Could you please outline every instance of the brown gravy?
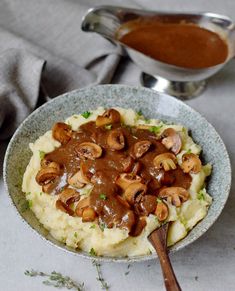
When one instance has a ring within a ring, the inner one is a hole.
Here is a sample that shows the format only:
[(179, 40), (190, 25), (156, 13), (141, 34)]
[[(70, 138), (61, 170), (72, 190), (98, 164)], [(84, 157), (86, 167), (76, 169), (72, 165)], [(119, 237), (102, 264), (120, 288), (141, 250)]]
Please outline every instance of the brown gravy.
[[(162, 171), (156, 170), (153, 165), (153, 160), (155, 156), (169, 151), (161, 142), (156, 135), (148, 130), (138, 129), (134, 127), (125, 126), (120, 123), (112, 124), (112, 130), (117, 129), (121, 131), (125, 138), (125, 149), (117, 151), (110, 150), (107, 144), (107, 136), (111, 131), (102, 127), (97, 127), (95, 122), (88, 122), (80, 127), (79, 131), (73, 133), (72, 137), (69, 142), (61, 146), (45, 156), (46, 160), (58, 163), (63, 168), (63, 174), (60, 179), (66, 181), (67, 177), (74, 175), (82, 166), (87, 175), (92, 177), (93, 188), (90, 194), (90, 199), (91, 207), (97, 212), (99, 224), (105, 224), (106, 227), (110, 228), (114, 226), (127, 229), (134, 236), (139, 234), (146, 223), (144, 217), (154, 212), (157, 202), (157, 198), (160, 188), (166, 186), (176, 186), (188, 189), (191, 183), (191, 176), (184, 173), (178, 165), (176, 169), (166, 172), (163, 180), (161, 179)], [(148, 188), (147, 193), (139, 203), (131, 206), (127, 205), (120, 200), (121, 189), (115, 183), (118, 176), (125, 171), (126, 160), (131, 157), (131, 151), (135, 143), (142, 140), (147, 140), (151, 141), (151, 147), (142, 157), (135, 159), (134, 164), (139, 163), (140, 167), (138, 174), (144, 181)], [(84, 142), (90, 142), (95, 143), (102, 147), (103, 151), (102, 156), (96, 159), (80, 159), (75, 149), (77, 145)], [(60, 181), (57, 185), (56, 194), (58, 194), (63, 188), (69, 185)], [(101, 199), (101, 195), (105, 195), (105, 199)]]
[(224, 62), (228, 55), (228, 44), (216, 33), (193, 24), (179, 23), (175, 24), (169, 23), (160, 23), (156, 20), (150, 20), (140, 19), (125, 23), (118, 29), (116, 36), (119, 41), (128, 46), (156, 60), (169, 64), (192, 69), (201, 69), (217, 65)]

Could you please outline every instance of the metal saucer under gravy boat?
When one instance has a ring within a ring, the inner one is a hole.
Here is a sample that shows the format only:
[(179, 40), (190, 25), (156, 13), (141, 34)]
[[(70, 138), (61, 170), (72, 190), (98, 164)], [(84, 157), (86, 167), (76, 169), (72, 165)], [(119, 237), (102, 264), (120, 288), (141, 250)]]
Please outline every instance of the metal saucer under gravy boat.
[[(206, 83), (206, 79), (219, 71), (235, 54), (235, 36), (234, 23), (229, 17), (212, 13), (176, 13), (149, 11), (121, 7), (109, 6), (99, 6), (88, 10), (87, 14), (83, 18), (81, 27), (83, 31), (90, 32), (96, 32), (122, 48), (126, 51), (135, 64), (139, 66), (143, 72), (141, 76), (141, 81), (144, 86), (154, 89), (157, 91), (166, 93), (182, 99), (189, 99), (200, 94), (204, 90)], [(201, 69), (190, 69), (167, 64), (156, 60), (118, 41), (116, 37), (116, 33), (120, 26), (125, 23), (143, 16), (146, 17), (154, 17), (165, 23), (180, 23), (183, 21), (196, 24), (202, 27), (217, 33), (227, 42), (229, 52), (225, 62), (215, 66)]]

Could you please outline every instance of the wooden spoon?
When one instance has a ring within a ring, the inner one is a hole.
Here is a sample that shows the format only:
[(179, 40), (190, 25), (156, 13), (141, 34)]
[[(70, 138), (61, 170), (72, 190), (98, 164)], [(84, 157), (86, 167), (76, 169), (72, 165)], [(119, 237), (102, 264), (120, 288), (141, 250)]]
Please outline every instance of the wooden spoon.
[(155, 249), (158, 255), (160, 262), (164, 279), (165, 287), (167, 291), (178, 291), (182, 290), (177, 280), (175, 275), (168, 255), (167, 244), (167, 239), (168, 229), (169, 223), (167, 223), (152, 232), (148, 237), (149, 240)]

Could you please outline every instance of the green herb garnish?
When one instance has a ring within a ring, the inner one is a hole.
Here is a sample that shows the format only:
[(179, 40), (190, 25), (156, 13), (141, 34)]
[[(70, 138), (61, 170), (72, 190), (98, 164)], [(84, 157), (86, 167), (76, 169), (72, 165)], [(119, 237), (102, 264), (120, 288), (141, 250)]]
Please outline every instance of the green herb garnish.
[(99, 194), (101, 195), (99, 196), (101, 200), (106, 200), (107, 198), (107, 196), (106, 195), (102, 193), (103, 194)]
[(95, 248), (91, 248), (89, 252), (90, 255), (93, 256), (97, 256), (97, 254), (94, 249)]
[(77, 232), (74, 232), (74, 237), (77, 238), (78, 237)]
[(27, 270), (23, 273), (27, 276), (34, 277), (38, 276), (48, 278), (42, 282), (44, 285), (48, 286), (52, 286), (58, 288), (66, 288), (69, 290), (73, 289), (74, 290), (81, 291), (85, 290), (84, 287), (84, 283), (78, 283), (74, 281), (69, 277), (68, 276), (64, 276), (60, 273), (54, 271), (49, 274), (43, 272), (39, 272), (32, 269), (31, 271)]
[(100, 223), (99, 226), (102, 232), (103, 232), (106, 227), (106, 224), (104, 223)]
[(96, 225), (94, 224), (90, 226), (90, 229), (95, 229)]
[(46, 153), (43, 151), (39, 150), (39, 155), (41, 160), (44, 159)]
[(204, 191), (202, 190), (201, 189), (197, 195), (197, 199), (199, 200), (204, 201), (205, 199)]
[(143, 116), (142, 110), (140, 110), (136, 113), (140, 116)]
[(157, 203), (162, 203), (162, 199), (157, 197), (157, 199), (156, 197)]
[(108, 125), (103, 126), (106, 128), (104, 129), (111, 130), (112, 128), (112, 124)]
[(81, 114), (86, 120), (91, 114), (89, 111), (86, 111)]
[(108, 289), (109, 291), (109, 286), (108, 284), (103, 277), (101, 269), (101, 264), (94, 260), (92, 262), (93, 266), (97, 267), (96, 268), (97, 273), (98, 277), (96, 278), (98, 282), (99, 281), (101, 283), (101, 287), (102, 289), (107, 291)]
[(149, 129), (150, 132), (157, 134), (159, 133), (162, 127), (162, 125), (158, 125), (160, 126), (151, 126)]

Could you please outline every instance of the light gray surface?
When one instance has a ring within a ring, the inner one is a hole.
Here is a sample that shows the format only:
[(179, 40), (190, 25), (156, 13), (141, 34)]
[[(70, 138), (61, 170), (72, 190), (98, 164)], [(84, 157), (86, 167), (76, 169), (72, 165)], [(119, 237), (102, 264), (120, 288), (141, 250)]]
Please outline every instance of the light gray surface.
[[(88, 290), (100, 290), (99, 284), (96, 280), (96, 271), (89, 261), (66, 254), (45, 243), (25, 226), (15, 214), (15, 209), (11, 206), (6, 196), (1, 180), (0, 185), (0, 227), (1, 231), (0, 238), (0, 290), (8, 291), (23, 290), (54, 290), (53, 288), (43, 286), (40, 279), (28, 278), (23, 275), (24, 270), (32, 268), (45, 271), (60, 271), (71, 276), (75, 279), (84, 281)], [(172, 261), (179, 280), (184, 290), (219, 290), (235, 290), (235, 279), (234, 275), (235, 261), (235, 199), (234, 195), (235, 185), (234, 181), (228, 202), (220, 218), (210, 230), (194, 244), (172, 256)], [(208, 88), (202, 96), (187, 103), (200, 112), (213, 124), (224, 140), (230, 154), (233, 170), (235, 166), (235, 116), (234, 112), (235, 106), (235, 64), (233, 60), (226, 68), (210, 80)], [(158, 290), (163, 290), (163, 287), (159, 265), (152, 262), (148, 268), (148, 263), (133, 264), (128, 275), (124, 276), (128, 266), (124, 264), (104, 264), (102, 269), (105, 277), (111, 284), (111, 290), (141, 290), (145, 291)], [(154, 1), (147, 0), (144, 5), (149, 8), (161, 9), (203, 11), (207, 10), (227, 14), (235, 20), (235, 4), (233, 0), (220, 1), (216, 0), (211, 1), (197, 0), (199, 1), (175, 0), (155, 1), (153, 5), (149, 4)], [(139, 71), (135, 66), (129, 63), (125, 63), (120, 67), (118, 75), (114, 81), (134, 85), (139, 85)], [(3, 158), (5, 145), (1, 145), (1, 159)], [(87, 1), (92, 5), (98, 3), (94, 1)]]

